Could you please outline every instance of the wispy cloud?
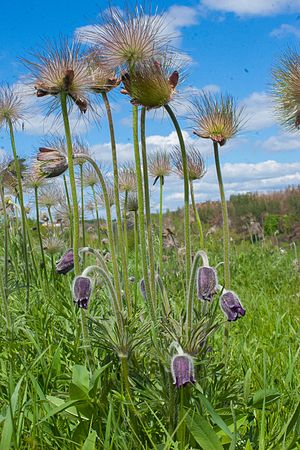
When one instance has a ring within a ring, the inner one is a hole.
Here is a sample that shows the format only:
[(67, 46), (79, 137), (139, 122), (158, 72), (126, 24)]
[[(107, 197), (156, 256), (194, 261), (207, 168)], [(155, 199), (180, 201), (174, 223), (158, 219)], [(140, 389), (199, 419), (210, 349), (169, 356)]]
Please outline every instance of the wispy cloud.
[(273, 30), (270, 34), (271, 37), (281, 38), (285, 37), (289, 35), (296, 36), (294, 37), (300, 38), (300, 28), (287, 24), (282, 24), (281, 26)]
[(300, 142), (298, 137), (294, 135), (286, 134), (276, 136), (272, 136), (267, 139), (259, 144), (262, 148), (268, 151), (273, 152), (283, 152), (287, 151), (300, 150)]
[(201, 5), (207, 7), (208, 9), (225, 12), (229, 12), (234, 13), (241, 16), (270, 16), (284, 13), (287, 14), (298, 13), (300, 6), (300, 0), (202, 0)]
[(246, 98), (241, 101), (241, 105), (245, 107), (245, 112), (248, 119), (246, 125), (246, 129), (249, 131), (255, 131), (264, 129), (272, 127), (276, 122), (272, 106), (271, 97), (265, 92), (254, 92)]

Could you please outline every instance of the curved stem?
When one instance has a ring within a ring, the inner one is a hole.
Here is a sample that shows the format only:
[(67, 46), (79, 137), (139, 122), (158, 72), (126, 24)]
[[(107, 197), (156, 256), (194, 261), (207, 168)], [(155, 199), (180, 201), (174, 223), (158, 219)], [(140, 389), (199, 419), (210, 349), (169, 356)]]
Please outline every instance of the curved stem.
[(149, 179), (148, 176), (148, 168), (146, 146), (146, 134), (145, 129), (146, 109), (144, 106), (141, 111), (141, 141), (142, 159), (143, 169), (144, 189), (145, 205), (146, 215), (147, 233), (148, 243), (149, 263), (150, 275), (151, 291), (154, 308), (156, 308), (156, 300), (155, 277), (155, 270), (154, 255), (152, 235), (151, 213), (150, 204)]
[(104, 178), (102, 173), (100, 169), (96, 163), (92, 158), (87, 155), (83, 154), (77, 154), (76, 157), (84, 159), (90, 163), (93, 167), (98, 176), (101, 186), (103, 193), (106, 212), (107, 226), (108, 235), (113, 268), (114, 281), (115, 281), (119, 309), (122, 310), (122, 298), (120, 282), (118, 268), (118, 264), (116, 256), (114, 238), (113, 232), (111, 215), (110, 206), (107, 190)]
[(84, 247), (79, 249), (79, 253), (80, 255), (82, 254), (89, 253), (95, 256), (96, 256), (97, 259), (102, 268), (106, 271), (109, 276), (110, 274), (105, 260), (101, 253), (97, 250), (94, 249), (90, 247)]
[(159, 264), (160, 274), (162, 274), (163, 262), (163, 180), (164, 180), (163, 176), (159, 176), (160, 186), (160, 200), (159, 219)]
[(18, 196), (20, 204), (21, 209), (22, 225), (23, 251), (25, 264), (26, 284), (26, 303), (28, 306), (29, 300), (30, 277), (29, 275), (29, 264), (27, 250), (27, 241), (26, 220), (26, 216), (24, 204), (23, 192), (20, 167), (16, 149), (14, 134), (13, 126), (11, 120), (8, 120), (8, 123), (10, 135), (11, 145), (13, 153), (16, 171), (18, 184)]
[(189, 179), (188, 172), (187, 159), (185, 145), (182, 133), (178, 122), (175, 115), (172, 110), (167, 103), (164, 107), (168, 113), (173, 123), (178, 136), (181, 151), (182, 159), (182, 164), (184, 180), (184, 219), (185, 237), (186, 259), (186, 285), (188, 288), (188, 282), (190, 274), (191, 262), (191, 248), (190, 235), (189, 212)]
[(114, 183), (114, 192), (116, 211), (117, 220), (118, 238), (120, 246), (120, 251), (122, 263), (124, 285), (127, 307), (129, 318), (132, 313), (131, 298), (129, 286), (128, 271), (126, 253), (123, 236), (121, 211), (119, 193), (119, 179), (118, 174), (117, 155), (114, 128), (111, 110), (107, 95), (104, 91), (102, 96), (106, 109), (109, 126), (111, 143), (112, 159), (113, 163)]
[(85, 246), (86, 246), (85, 228), (85, 224), (84, 205), (84, 192), (83, 173), (83, 164), (80, 164), (80, 178), (81, 196), (81, 205), (82, 211), (81, 209), (82, 235), (82, 245)]
[(222, 177), (219, 157), (219, 153), (218, 144), (214, 141), (214, 154), (218, 181), (220, 194), (223, 220), (223, 237), (224, 259), (224, 285), (226, 289), (230, 289), (230, 245), (229, 234), (228, 215), (227, 206), (224, 189)]
[(95, 189), (94, 186), (91, 186), (92, 191), (93, 195), (94, 204), (96, 217), (97, 227), (97, 231), (98, 243), (100, 250), (102, 247), (101, 237), (100, 226), (99, 215), (98, 210), (98, 206)]
[(75, 177), (74, 173), (73, 152), (71, 136), (70, 127), (67, 108), (67, 95), (65, 92), (61, 92), (60, 96), (62, 113), (63, 117), (65, 133), (66, 140), (67, 146), (67, 156), (71, 189), (73, 208), (73, 242), (74, 264), (74, 271), (76, 276), (79, 274), (80, 270), (78, 250), (79, 250), (79, 217), (77, 197)]
[(201, 220), (199, 215), (198, 210), (196, 206), (194, 193), (193, 184), (192, 180), (190, 180), (190, 188), (192, 204), (194, 213), (198, 228), (199, 232), (199, 239), (200, 249), (204, 249), (204, 241), (203, 230)]
[(88, 276), (89, 273), (94, 271), (98, 271), (102, 276), (105, 280), (107, 286), (110, 292), (112, 301), (112, 306), (114, 310), (120, 333), (123, 328), (123, 323), (121, 319), (122, 314), (122, 310), (120, 308), (119, 302), (118, 300), (116, 291), (113, 285), (112, 280), (108, 273), (101, 267), (96, 265), (93, 265), (88, 267), (83, 271), (81, 276), (86, 277), (84, 276)]
[(138, 205), (138, 211), (139, 225), (140, 237), (141, 253), (143, 272), (143, 276), (145, 284), (146, 295), (149, 302), (150, 307), (150, 311), (152, 319), (155, 320), (155, 308), (153, 303), (152, 298), (149, 279), (148, 266), (147, 256), (146, 239), (145, 229), (144, 212), (144, 204), (143, 181), (139, 149), (138, 134), (138, 107), (134, 105), (132, 106), (133, 118), (133, 135), (134, 151), (136, 171), (137, 183)]

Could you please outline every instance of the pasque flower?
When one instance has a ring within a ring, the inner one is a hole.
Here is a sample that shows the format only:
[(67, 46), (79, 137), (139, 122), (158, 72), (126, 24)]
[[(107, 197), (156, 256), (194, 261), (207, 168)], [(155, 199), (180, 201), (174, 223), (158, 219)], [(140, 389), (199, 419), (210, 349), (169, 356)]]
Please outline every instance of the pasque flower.
[(155, 60), (136, 64), (134, 68), (130, 70), (122, 72), (122, 80), (124, 87), (121, 92), (130, 96), (132, 105), (140, 105), (146, 107), (147, 109), (158, 108), (163, 106), (171, 101), (175, 93), (175, 90), (179, 80), (179, 74), (177, 70), (172, 70), (167, 62), (162, 59), (161, 61)]
[(237, 295), (232, 291), (228, 291), (224, 290), (224, 291), (220, 298), (220, 304), (221, 308), (228, 320), (229, 321), (235, 321), (239, 318), (244, 316), (246, 312), (246, 311), (241, 304), (241, 303)]
[(174, 343), (177, 350), (177, 354), (172, 358), (171, 363), (171, 371), (173, 379), (173, 384), (175, 384), (177, 388), (183, 387), (190, 383), (194, 384), (196, 382), (194, 372), (194, 366), (192, 357), (186, 353), (184, 353), (181, 347), (178, 343)]
[(145, 62), (158, 55), (168, 40), (167, 36), (163, 33), (165, 26), (164, 17), (160, 15), (145, 14), (142, 8), (137, 6), (132, 11), (128, 10), (122, 11), (116, 8), (109, 8), (102, 16), (102, 23), (86, 28), (79, 32), (78, 37), (81, 41), (91, 43), (99, 52), (105, 64), (110, 67), (117, 68), (126, 64), (134, 65), (140, 62)]
[(95, 85), (89, 69), (82, 54), (80, 44), (77, 42), (70, 43), (66, 40), (62, 40), (56, 44), (49, 43), (47, 48), (43, 52), (35, 54), (35, 61), (24, 60), (24, 64), (30, 69), (32, 81), (36, 92), (37, 97), (51, 96), (56, 99), (62, 93), (66, 94), (69, 100), (73, 103), (77, 105), (81, 112), (86, 113), (89, 104), (88, 97), (88, 92)]
[(68, 249), (64, 254), (58, 262), (57, 260), (56, 267), (56, 273), (61, 274), (66, 274), (72, 270), (74, 269), (74, 256), (73, 249)]
[(192, 113), (190, 118), (193, 123), (193, 131), (198, 137), (209, 139), (217, 143), (221, 146), (225, 145), (226, 141), (236, 135), (240, 130), (243, 121), (243, 115), (244, 109), (241, 107), (237, 107), (233, 97), (226, 95), (216, 95), (208, 94), (203, 92), (200, 96), (193, 99), (192, 102)]
[(276, 110), (278, 116), (283, 125), (292, 131), (299, 129), (300, 123), (300, 55), (295, 51), (290, 50), (284, 54), (278, 66), (273, 69), (273, 82), (272, 89), (273, 97), (275, 102)]
[(74, 301), (77, 305), (80, 308), (87, 309), (90, 298), (92, 291), (92, 282), (90, 278), (85, 276), (77, 276), (74, 281), (73, 288)]
[(46, 178), (53, 178), (58, 176), (62, 174), (66, 171), (68, 167), (67, 158), (62, 152), (55, 148), (40, 147), (36, 158), (37, 160), (35, 167), (39, 170), (40, 174)]
[(218, 281), (216, 269), (212, 267), (208, 266), (202, 266), (198, 268), (197, 281), (197, 295), (200, 300), (212, 301), (213, 296), (218, 292)]

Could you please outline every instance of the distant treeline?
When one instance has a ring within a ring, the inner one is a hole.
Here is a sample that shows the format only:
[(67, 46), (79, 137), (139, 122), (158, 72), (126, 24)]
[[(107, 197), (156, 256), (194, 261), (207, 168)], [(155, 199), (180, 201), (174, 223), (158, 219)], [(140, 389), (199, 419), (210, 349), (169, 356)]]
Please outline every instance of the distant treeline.
[[(300, 240), (300, 186), (293, 186), (281, 191), (263, 194), (259, 193), (249, 193), (232, 195), (228, 203), (228, 209), (231, 229), (239, 233), (251, 234), (253, 230), (261, 229), (264, 236), (280, 235), (287, 240)], [(219, 201), (208, 201), (197, 205), (201, 218), (206, 230), (208, 230), (213, 227), (220, 227), (222, 224), (222, 219), (220, 205)], [(167, 212), (166, 216), (170, 218), (171, 213)], [(176, 212), (181, 215), (182, 210)]]

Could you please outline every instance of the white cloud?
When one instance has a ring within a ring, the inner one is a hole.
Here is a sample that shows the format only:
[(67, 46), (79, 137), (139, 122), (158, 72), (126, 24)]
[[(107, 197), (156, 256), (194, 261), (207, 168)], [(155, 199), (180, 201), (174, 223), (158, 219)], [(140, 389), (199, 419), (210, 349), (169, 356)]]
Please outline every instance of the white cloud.
[(300, 38), (300, 29), (294, 26), (287, 24), (282, 24), (281, 26), (273, 30), (270, 34), (270, 36), (275, 37), (280, 37), (278, 38), (284, 37), (290, 35)]
[[(300, 163), (280, 163), (272, 160), (256, 163), (228, 163), (223, 165), (222, 170), (223, 177), (226, 196), (228, 198), (233, 194), (252, 192), (266, 192), (278, 189), (283, 189), (293, 184), (300, 185)], [(209, 166), (206, 174), (202, 180), (194, 183), (196, 201), (219, 200), (219, 190), (214, 165)], [(176, 208), (178, 205), (183, 206), (183, 182), (174, 176), (166, 179), (165, 186), (165, 193), (166, 207)]]
[(202, 0), (201, 5), (206, 7), (209, 9), (225, 12), (231, 12), (243, 16), (251, 16), (258, 15), (263, 16), (274, 15), (284, 13), (298, 13), (300, 6), (300, 0)]
[(272, 136), (260, 143), (260, 146), (264, 149), (268, 151), (275, 152), (287, 151), (296, 150), (300, 150), (300, 142), (298, 137), (294, 135), (286, 134), (281, 134), (283, 135), (276, 136)]
[(272, 127), (276, 122), (274, 114), (270, 97), (264, 92), (253, 92), (252, 94), (240, 102), (241, 105), (245, 107), (245, 113), (248, 119), (245, 128), (249, 131), (255, 131), (267, 128)]
[[(178, 138), (176, 132), (172, 131), (169, 135), (164, 136), (160, 135), (151, 135), (146, 138), (147, 150), (148, 154), (153, 151), (163, 149), (169, 152), (173, 150), (174, 145), (178, 145)], [(212, 146), (210, 140), (203, 140), (195, 139), (186, 131), (182, 131), (185, 143), (197, 146), (204, 157), (205, 156), (212, 154)], [(107, 163), (111, 163), (111, 148), (110, 143), (104, 143), (102, 144), (98, 144), (91, 146), (91, 151), (95, 158)], [(123, 162), (132, 161), (134, 158), (133, 143), (118, 143), (117, 148), (118, 160), (121, 164)]]

